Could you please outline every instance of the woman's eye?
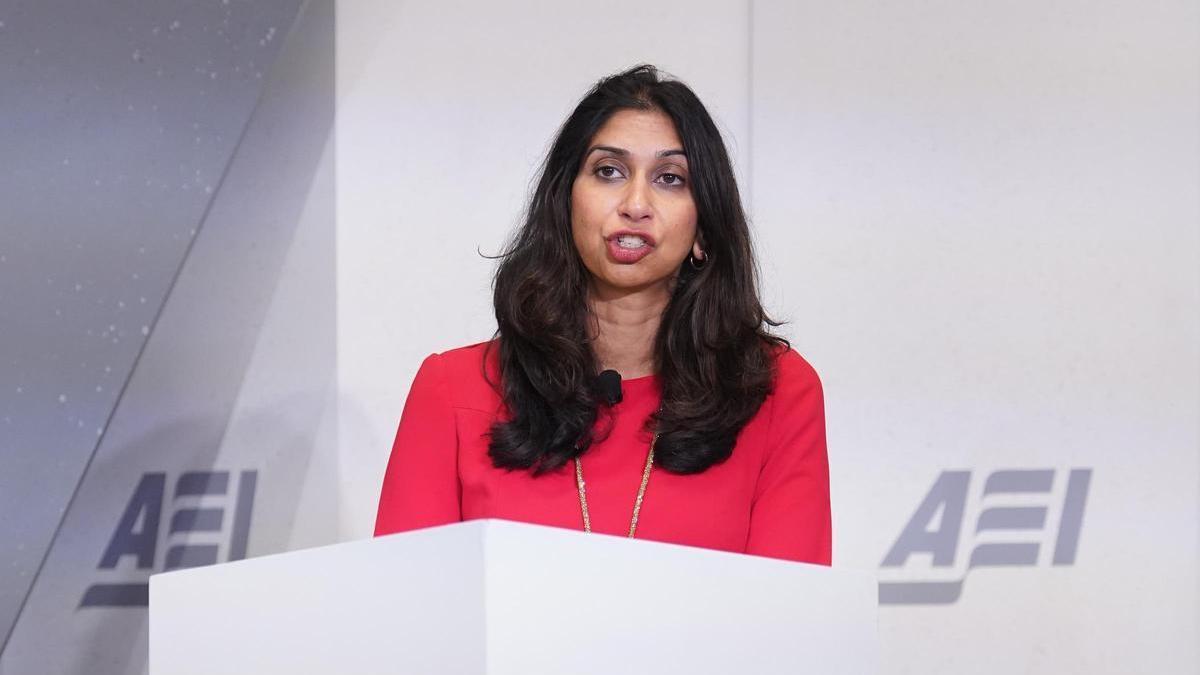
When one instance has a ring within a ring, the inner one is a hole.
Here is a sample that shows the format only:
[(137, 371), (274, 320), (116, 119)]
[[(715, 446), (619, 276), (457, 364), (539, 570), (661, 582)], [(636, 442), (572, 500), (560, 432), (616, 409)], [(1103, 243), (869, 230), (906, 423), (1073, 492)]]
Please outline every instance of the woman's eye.
[(668, 173), (660, 176), (664, 183), (671, 186), (683, 185), (684, 180), (680, 175)]
[(595, 174), (603, 178), (612, 178), (617, 177), (619, 173), (616, 167), (606, 165), (598, 167), (595, 171)]

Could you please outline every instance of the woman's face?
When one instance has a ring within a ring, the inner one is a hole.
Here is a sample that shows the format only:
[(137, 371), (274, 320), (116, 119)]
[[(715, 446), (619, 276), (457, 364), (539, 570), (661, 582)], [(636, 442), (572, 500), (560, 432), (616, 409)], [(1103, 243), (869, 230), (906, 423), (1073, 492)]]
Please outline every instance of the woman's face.
[(607, 297), (670, 283), (697, 240), (696, 210), (691, 191), (687, 159), (672, 120), (663, 112), (622, 109), (613, 114), (591, 140), (572, 188), (571, 215), (574, 244), (591, 275), (595, 291)]

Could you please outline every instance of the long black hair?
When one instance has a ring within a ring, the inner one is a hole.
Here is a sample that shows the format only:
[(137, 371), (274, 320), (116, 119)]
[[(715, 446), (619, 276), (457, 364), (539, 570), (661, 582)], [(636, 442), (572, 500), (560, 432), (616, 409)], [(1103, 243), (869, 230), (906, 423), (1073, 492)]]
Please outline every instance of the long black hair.
[(590, 344), (587, 297), (589, 277), (573, 242), (571, 226), (571, 189), (590, 140), (618, 109), (659, 110), (672, 119), (687, 156), (699, 238), (707, 255), (699, 270), (684, 260), (658, 330), (653, 354), (662, 389), (662, 408), (645, 422), (647, 430), (659, 432), (654, 461), (665, 470), (683, 474), (700, 472), (729, 457), (739, 432), (759, 408), (773, 386), (773, 351), (787, 347), (787, 341), (768, 332), (775, 325), (761, 306), (750, 237), (732, 167), (721, 135), (703, 104), (685, 83), (662, 77), (654, 66), (640, 65), (601, 80), (588, 92), (561, 127), (543, 164), (521, 226), (502, 254), (493, 285), (499, 349), (500, 393), (511, 417), (491, 427), (489, 454), (495, 467), (532, 470), (535, 475), (557, 469), (585, 451), (595, 439), (591, 433), (604, 406), (594, 384), (598, 365)]

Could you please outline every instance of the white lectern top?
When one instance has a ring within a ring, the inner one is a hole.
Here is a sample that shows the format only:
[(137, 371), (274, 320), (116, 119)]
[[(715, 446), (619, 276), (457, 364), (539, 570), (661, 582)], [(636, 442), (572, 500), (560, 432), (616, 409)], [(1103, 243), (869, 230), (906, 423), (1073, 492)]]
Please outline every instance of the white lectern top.
[(150, 582), (150, 675), (303, 673), (517, 675), (683, 673), (703, 675), (811, 673), (864, 675), (877, 672), (876, 581), (871, 574), (736, 554), (495, 520), (481, 520), (325, 547), (155, 575)]

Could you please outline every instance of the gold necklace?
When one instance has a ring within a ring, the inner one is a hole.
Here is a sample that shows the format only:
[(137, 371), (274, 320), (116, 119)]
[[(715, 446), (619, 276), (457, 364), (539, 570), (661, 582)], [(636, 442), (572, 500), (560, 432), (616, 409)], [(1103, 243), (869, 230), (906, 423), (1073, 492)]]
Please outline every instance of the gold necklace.
[[(644, 498), (653, 464), (655, 443), (658, 437), (657, 432), (652, 439), (640, 485), (635, 501), (629, 530), (628, 538), (634, 538), (640, 511)], [(574, 460), (577, 485), (579, 496), (584, 527), (584, 532), (591, 533), (590, 517), (586, 497), (585, 482), (583, 478), (581, 461), (577, 456)]]

